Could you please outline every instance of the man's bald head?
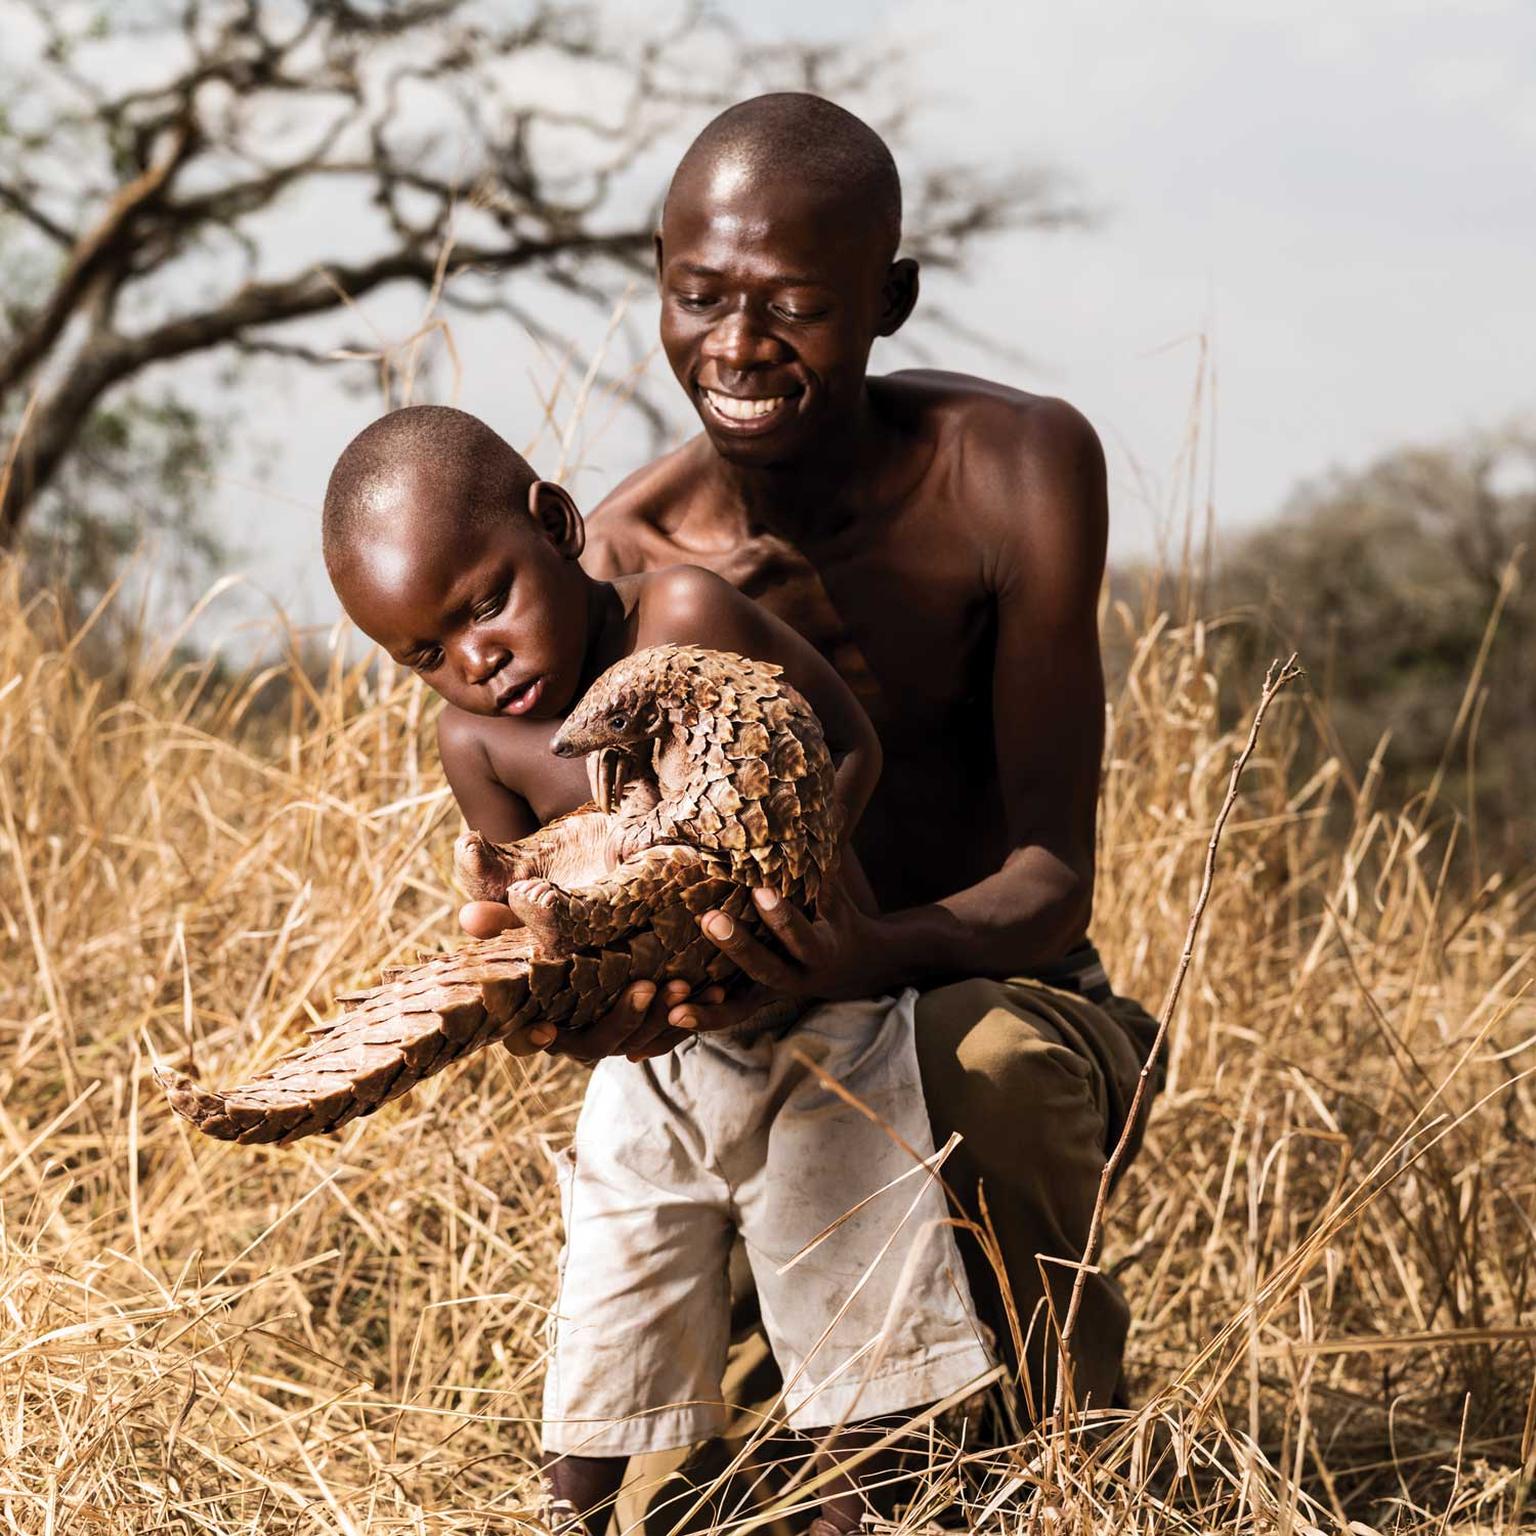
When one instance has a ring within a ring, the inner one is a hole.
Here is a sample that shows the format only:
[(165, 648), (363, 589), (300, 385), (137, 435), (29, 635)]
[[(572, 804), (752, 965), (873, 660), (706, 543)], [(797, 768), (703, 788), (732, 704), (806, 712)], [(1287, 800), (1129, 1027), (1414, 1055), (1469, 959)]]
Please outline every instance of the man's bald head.
[(406, 515), (426, 516), (428, 510), (474, 530), (495, 519), (524, 513), (535, 472), (497, 432), (469, 413), (443, 406), (413, 406), (391, 411), (360, 432), (341, 454), (330, 476), (323, 507), (323, 549), (326, 566), (334, 584), (350, 569), (357, 546), (371, 534), (388, 532), (390, 523)]
[(881, 241), (885, 260), (893, 258), (900, 240), (902, 203), (897, 165), (883, 140), (862, 120), (829, 100), (805, 93), (786, 92), (759, 96), (726, 109), (703, 129), (683, 157), (669, 187), (667, 202), (682, 194), (769, 181), (790, 181), (814, 195), (868, 210), (871, 233)]

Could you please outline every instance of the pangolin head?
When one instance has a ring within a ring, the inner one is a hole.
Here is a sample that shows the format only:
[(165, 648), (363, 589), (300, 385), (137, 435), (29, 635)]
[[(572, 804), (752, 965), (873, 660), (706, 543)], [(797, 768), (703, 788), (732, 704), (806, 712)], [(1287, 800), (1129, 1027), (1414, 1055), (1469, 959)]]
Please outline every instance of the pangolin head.
[(633, 750), (659, 735), (666, 720), (657, 696), (650, 668), (629, 665), (650, 655), (643, 651), (603, 673), (581, 699), (553, 738), (550, 749), (558, 756), (571, 758), (606, 749)]
[(590, 769), (595, 799), (605, 812), (613, 813), (626, 781), (649, 756), (649, 745), (664, 729), (668, 720), (658, 696), (658, 687), (668, 669), (672, 648), (652, 648), (627, 657), (603, 673), (580, 699), (551, 742), (551, 750), (560, 757), (594, 756)]

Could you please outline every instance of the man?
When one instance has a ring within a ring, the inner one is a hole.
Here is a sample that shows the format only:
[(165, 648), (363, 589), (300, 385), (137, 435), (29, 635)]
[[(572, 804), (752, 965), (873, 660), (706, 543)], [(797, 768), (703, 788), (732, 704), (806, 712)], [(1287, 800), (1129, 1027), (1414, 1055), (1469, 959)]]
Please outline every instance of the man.
[[(886, 768), (853, 841), (880, 908), (834, 898), (814, 924), (783, 907), (763, 912), (783, 947), (778, 955), (712, 913), (702, 927), (766, 988), (796, 997), (869, 997), (918, 984), (918, 1057), (937, 1140), (963, 1134), (945, 1175), (973, 1217), (985, 1209), (1007, 1276), (1011, 1309), (975, 1242), (968, 1256), (978, 1302), (1020, 1361), (1027, 1409), (1050, 1409), (1057, 1341), (1108, 1149), (1117, 1141), (1154, 1026), (1139, 1006), (1113, 996), (1086, 936), (1091, 912), (1104, 695), (1095, 616), (1108, 524), (1103, 455), (1094, 431), (1071, 406), (965, 376), (923, 370), (869, 378), (870, 347), (906, 322), (918, 298), (918, 264), (898, 255), (901, 187), (884, 142), (857, 118), (819, 97), (781, 93), (742, 103), (713, 120), (685, 155), (670, 186), (656, 243), (663, 347), (704, 431), (621, 484), (590, 518), (587, 563), (601, 577), (690, 562), (714, 570), (799, 630), (832, 661), (876, 723)], [(1072, 1344), (1074, 1402), (1104, 1408), (1115, 1396), (1129, 1314), (1111, 1279), (1090, 1273)], [(584, 1055), (669, 1049), (682, 1027), (725, 1027), (743, 1005), (650, 996), (648, 989), (570, 1049)], [(469, 912), (471, 931), (495, 925)]]

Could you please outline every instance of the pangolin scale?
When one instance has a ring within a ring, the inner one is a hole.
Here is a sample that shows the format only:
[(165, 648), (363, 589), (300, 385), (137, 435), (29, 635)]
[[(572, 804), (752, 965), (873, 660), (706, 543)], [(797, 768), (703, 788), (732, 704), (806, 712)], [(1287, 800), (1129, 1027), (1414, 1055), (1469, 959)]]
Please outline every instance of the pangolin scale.
[(340, 1126), (396, 1098), (454, 1061), (539, 1021), (575, 1030), (604, 1014), (631, 980), (730, 981), (740, 973), (697, 929), (698, 915), (718, 907), (751, 927), (759, 922), (749, 889), (764, 885), (808, 912), (836, 858), (838, 833), (833, 767), (815, 714), (773, 665), (696, 647), (658, 646), (625, 658), (599, 677), (560, 728), (552, 747), (563, 756), (586, 754), (595, 802), (554, 821), (517, 843), (500, 847), (469, 833), (455, 848), (456, 873), (471, 897), (508, 901), (527, 926), (386, 975), (383, 985), (349, 996), (345, 1013), (312, 1031), (308, 1044), (239, 1086), (214, 1091), (167, 1067), (156, 1069), (173, 1109), (211, 1137), (245, 1143), (286, 1143)]

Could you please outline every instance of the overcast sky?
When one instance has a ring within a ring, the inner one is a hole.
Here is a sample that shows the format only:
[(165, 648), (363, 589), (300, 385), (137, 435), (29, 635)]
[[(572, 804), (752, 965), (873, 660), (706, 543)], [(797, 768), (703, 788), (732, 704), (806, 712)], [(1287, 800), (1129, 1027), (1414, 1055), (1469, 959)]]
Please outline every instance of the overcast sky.
[[(907, 85), (923, 107), (912, 128), (913, 156), (1058, 166), (1103, 217), (1090, 231), (996, 241), (963, 282), (934, 282), (932, 293), (1028, 362), (1019, 364), (948, 339), (915, 317), (910, 329), (942, 362), (1069, 398), (1097, 424), (1111, 453), (1113, 555), (1149, 553), (1172, 502), (1204, 335), (1215, 369), (1217, 525), (1228, 531), (1277, 512), (1297, 481), (1364, 462), (1399, 443), (1440, 439), (1536, 410), (1536, 7), (1527, 0), (1245, 0), (1048, 4), (1035, 0), (778, 0), (774, 7), (725, 6), (761, 35), (879, 35), (908, 45)], [(211, 494), (220, 516), (252, 553), (246, 567), (266, 590), (305, 619), (333, 612), (318, 561), (315, 510), (331, 459), (377, 408), (311, 376), (242, 402), (268, 481), (260, 493), (240, 489), (251, 459)], [(540, 367), (531, 344), (461, 319), (465, 407), (533, 427)], [(644, 441), (621, 424), (590, 446), (572, 487), (588, 506), (638, 461)], [(639, 322), (654, 329), (654, 298), (636, 295)]]

